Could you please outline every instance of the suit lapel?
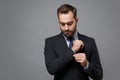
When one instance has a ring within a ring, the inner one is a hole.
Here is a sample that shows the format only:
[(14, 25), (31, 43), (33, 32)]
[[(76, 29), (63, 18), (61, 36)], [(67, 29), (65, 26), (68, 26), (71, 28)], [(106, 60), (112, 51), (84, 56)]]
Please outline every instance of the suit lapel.
[(58, 42), (59, 44), (65, 48), (68, 48), (67, 44), (64, 37), (63, 36), (61, 32), (58, 37), (59, 37), (59, 41), (61, 42)]
[(78, 39), (83, 41), (84, 45), (84, 48), (78, 52), (82, 53), (80, 52), (85, 53), (86, 43), (85, 38), (83, 36), (83, 34), (82, 36), (79, 32), (78, 35)]
[(68, 48), (67, 44), (61, 32), (56, 38), (56, 42), (52, 45), (54, 45), (54, 49), (57, 54), (59, 57), (63, 57), (65, 53), (65, 52)]
[(84, 43), (84, 39), (80, 33), (78, 33), (78, 39), (83, 41)]
[(67, 49), (68, 47), (64, 37), (63, 36), (61, 32), (58, 36), (59, 40), (58, 39), (58, 43), (61, 47), (62, 48)]

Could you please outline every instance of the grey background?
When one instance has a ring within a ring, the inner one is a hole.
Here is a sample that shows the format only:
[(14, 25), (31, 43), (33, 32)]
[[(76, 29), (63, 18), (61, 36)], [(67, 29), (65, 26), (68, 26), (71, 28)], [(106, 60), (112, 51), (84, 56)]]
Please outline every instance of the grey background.
[(104, 77), (103, 80), (119, 80), (120, 68), (120, 61), (119, 63), (120, 57), (120, 52), (119, 54), (120, 46), (120, 0), (69, 0), (63, 1), (65, 0), (0, 0), (0, 80), (52, 80), (53, 76), (49, 75), (46, 69), (44, 59), (44, 40), (45, 38), (59, 33), (60, 31), (58, 26), (57, 19), (56, 11), (59, 6), (64, 3), (68, 3), (73, 5), (74, 6), (78, 9), (78, 18), (79, 16), (78, 31), (81, 33), (95, 38), (98, 48), (104, 73)]

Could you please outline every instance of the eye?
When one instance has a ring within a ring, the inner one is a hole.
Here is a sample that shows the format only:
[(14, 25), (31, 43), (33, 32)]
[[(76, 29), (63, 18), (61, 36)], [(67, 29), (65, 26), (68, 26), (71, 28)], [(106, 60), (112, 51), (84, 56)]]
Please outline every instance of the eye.
[(73, 24), (73, 20), (72, 22), (67, 23), (68, 26), (71, 26)]
[(61, 26), (65, 26), (65, 23), (60, 22), (60, 24)]

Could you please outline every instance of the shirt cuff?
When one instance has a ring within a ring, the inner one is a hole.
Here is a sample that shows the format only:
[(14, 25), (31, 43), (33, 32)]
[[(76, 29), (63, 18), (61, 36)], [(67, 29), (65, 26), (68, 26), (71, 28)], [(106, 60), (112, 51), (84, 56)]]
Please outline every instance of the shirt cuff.
[(76, 54), (76, 51), (71, 48), (74, 54), (75, 52)]
[(89, 62), (87, 60), (87, 66), (83, 68), (85, 69), (88, 69), (89, 66)]

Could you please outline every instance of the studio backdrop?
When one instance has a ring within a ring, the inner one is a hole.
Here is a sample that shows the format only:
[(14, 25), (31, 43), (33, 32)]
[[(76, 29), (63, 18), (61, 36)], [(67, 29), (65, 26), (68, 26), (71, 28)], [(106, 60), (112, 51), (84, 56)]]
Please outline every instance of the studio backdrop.
[(99, 53), (104, 74), (103, 79), (104, 80), (119, 80), (120, 68), (120, 36), (120, 0), (0, 0), (0, 80), (53, 80), (53, 76), (48, 73), (45, 66), (44, 55), (44, 50), (45, 38), (59, 33), (60, 32), (57, 20), (57, 15), (56, 11), (59, 6), (65, 3), (71, 4), (77, 8), (79, 21), (77, 27), (79, 32), (81, 33), (95, 38)]

